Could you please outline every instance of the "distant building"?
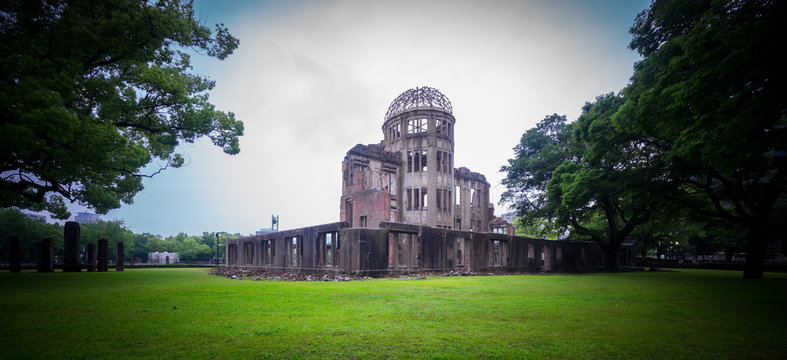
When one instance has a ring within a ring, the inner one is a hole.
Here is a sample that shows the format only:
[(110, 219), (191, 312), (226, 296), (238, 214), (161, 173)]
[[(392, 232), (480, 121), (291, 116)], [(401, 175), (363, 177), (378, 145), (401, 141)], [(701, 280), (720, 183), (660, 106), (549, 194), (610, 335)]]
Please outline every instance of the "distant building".
[(509, 235), (510, 236), (515, 236), (515, 229), (513, 225), (501, 217), (497, 217), (489, 222), (490, 230), (492, 233)]
[(45, 215), (30, 213), (24, 213), (25, 216), (34, 221), (42, 224), (46, 222), (46, 217)]
[(272, 215), (271, 218), (271, 227), (269, 228), (262, 228), (258, 231), (255, 232), (255, 235), (260, 235), (279, 231), (279, 216), (277, 215)]
[(261, 235), (274, 232), (277, 232), (269, 228), (262, 228), (259, 230), (255, 231), (255, 235)]
[(161, 265), (166, 265), (175, 263), (179, 262), (179, 253), (161, 252), (148, 253), (148, 264)]
[(80, 224), (92, 223), (96, 223), (101, 221), (101, 217), (97, 214), (85, 212), (79, 212), (75, 217), (75, 221)]

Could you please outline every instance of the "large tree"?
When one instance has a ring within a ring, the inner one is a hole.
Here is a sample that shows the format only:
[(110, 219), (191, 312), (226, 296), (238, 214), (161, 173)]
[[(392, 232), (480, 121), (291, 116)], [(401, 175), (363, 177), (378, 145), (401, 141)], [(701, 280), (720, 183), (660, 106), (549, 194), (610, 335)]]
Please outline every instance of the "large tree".
[(507, 203), (513, 205), (519, 218), (518, 229), (524, 228), (529, 229), (529, 236), (548, 236), (560, 231), (555, 227), (555, 204), (548, 203), (546, 195), (547, 184), (552, 177), (554, 170), (570, 156), (568, 146), (571, 138), (572, 124), (568, 123), (565, 115), (552, 114), (547, 116), (534, 127), (523, 134), (518, 145), (514, 149), (515, 154), (514, 158), (508, 160), (508, 165), (502, 167), (500, 171), (506, 173), (506, 178), (501, 181), (506, 186), (506, 190), (501, 197), (501, 203)]
[(575, 123), (567, 124), (564, 116), (550, 115), (523, 135), (519, 145), (515, 149), (515, 157), (502, 169), (507, 175), (503, 182), (507, 189), (502, 198), (516, 207), (523, 224), (530, 227), (538, 225), (544, 234), (555, 229), (572, 228), (572, 238), (593, 239), (606, 254), (606, 265), (609, 270), (617, 270), (619, 247), (637, 227), (647, 221), (657, 200), (653, 195), (658, 186), (658, 167), (653, 165), (649, 144), (642, 143), (637, 135), (621, 131), (613, 124), (612, 118), (624, 100), (613, 93), (597, 97), (596, 102), (585, 104), (582, 114)]
[(659, 169), (652, 161), (651, 150), (648, 145), (640, 141), (637, 135), (621, 131), (612, 123), (612, 117), (618, 110), (623, 101), (622, 97), (612, 94), (598, 96), (595, 103), (586, 103), (580, 116), (574, 124), (570, 146), (571, 156), (556, 168), (547, 185), (547, 199), (554, 207), (558, 225), (571, 225), (575, 234), (592, 239), (601, 247), (605, 254), (606, 267), (610, 270), (618, 270), (618, 255), (620, 247), (637, 227), (648, 221), (658, 199), (652, 195), (658, 191)]
[(773, 219), (775, 203), (787, 190), (787, 82), (784, 75), (785, 68), (781, 48), (787, 41), (787, 2), (767, 0), (655, 0), (648, 9), (639, 14), (631, 31), (634, 36), (630, 46), (645, 58), (636, 65), (632, 81), (625, 91), (626, 102), (616, 120), (619, 127), (643, 134), (644, 139), (660, 149), (660, 158), (675, 192), (669, 193), (673, 199), (704, 214), (737, 224), (747, 230), (745, 278), (762, 278), (770, 228), (784, 225), (785, 218)]
[[(240, 43), (220, 24), (212, 30), (196, 21), (191, 1), (169, 0), (150, 1), (128, 0), (81, 1), (44, 0), (40, 1), (10, 0), (0, 5), (0, 207), (15, 207), (48, 211), (60, 219), (69, 216), (63, 199), (86, 205), (101, 213), (131, 202), (135, 194), (142, 190), (142, 179), (164, 168), (182, 166), (183, 158), (176, 150), (178, 144), (206, 136), (230, 155), (239, 152), (238, 138), (243, 132), (243, 124), (230, 113), (219, 111), (209, 102), (208, 94), (215, 82), (191, 72), (189, 52), (225, 59)], [(145, 166), (154, 162), (154, 169)]]

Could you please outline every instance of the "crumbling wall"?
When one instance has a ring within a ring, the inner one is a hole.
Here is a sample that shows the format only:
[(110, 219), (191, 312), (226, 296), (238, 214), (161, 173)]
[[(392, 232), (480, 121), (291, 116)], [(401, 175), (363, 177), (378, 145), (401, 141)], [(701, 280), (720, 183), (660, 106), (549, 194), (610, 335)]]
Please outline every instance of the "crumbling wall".
[[(336, 272), (361, 274), (373, 276), (418, 271), (509, 272), (583, 272), (603, 266), (603, 254), (595, 243), (545, 240), (485, 232), (464, 231), (393, 222), (381, 222), (378, 228), (350, 228), (346, 221), (329, 224), (227, 240), (226, 254), (228, 266), (256, 267), (289, 272)], [(633, 244), (625, 244), (622, 256), (627, 262), (635, 248)]]
[(399, 181), (400, 161), (397, 154), (386, 151), (379, 145), (372, 144), (368, 145), (358, 144), (348, 152), (342, 164), (342, 195), (340, 201), (340, 221), (347, 222), (350, 227), (376, 227), (380, 221), (396, 221), (398, 217)]

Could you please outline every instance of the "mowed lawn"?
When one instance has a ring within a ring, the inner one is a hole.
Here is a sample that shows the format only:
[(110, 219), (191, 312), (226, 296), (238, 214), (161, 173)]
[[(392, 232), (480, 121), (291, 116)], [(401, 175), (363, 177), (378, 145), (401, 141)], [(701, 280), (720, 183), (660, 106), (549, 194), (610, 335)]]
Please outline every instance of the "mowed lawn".
[(767, 274), (764, 280), (742, 280), (740, 272), (687, 270), (671, 273), (635, 273), (529, 276), (442, 277), (415, 280), (383, 279), (346, 282), (294, 282), (238, 280), (208, 276), (208, 269), (129, 269), (120, 273), (0, 273), (0, 359), (139, 358), (453, 358), (686, 359), (787, 359), (787, 274)]

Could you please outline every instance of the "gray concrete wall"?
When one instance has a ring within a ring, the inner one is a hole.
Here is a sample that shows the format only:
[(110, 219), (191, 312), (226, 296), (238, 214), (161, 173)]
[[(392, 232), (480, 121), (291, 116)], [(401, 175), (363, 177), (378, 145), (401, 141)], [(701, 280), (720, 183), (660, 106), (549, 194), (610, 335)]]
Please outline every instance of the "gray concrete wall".
[[(549, 272), (582, 272), (603, 266), (603, 256), (598, 246), (591, 242), (552, 241), (484, 232), (463, 231), (392, 222), (381, 222), (378, 228), (350, 228), (344, 221), (316, 226), (227, 240), (226, 253), (229, 266), (256, 267), (289, 272), (333, 272), (367, 274), (372, 276), (417, 271), (526, 272), (532, 273)], [(633, 252), (633, 244), (623, 247)], [(330, 234), (331, 242), (327, 245), (326, 234)]]

